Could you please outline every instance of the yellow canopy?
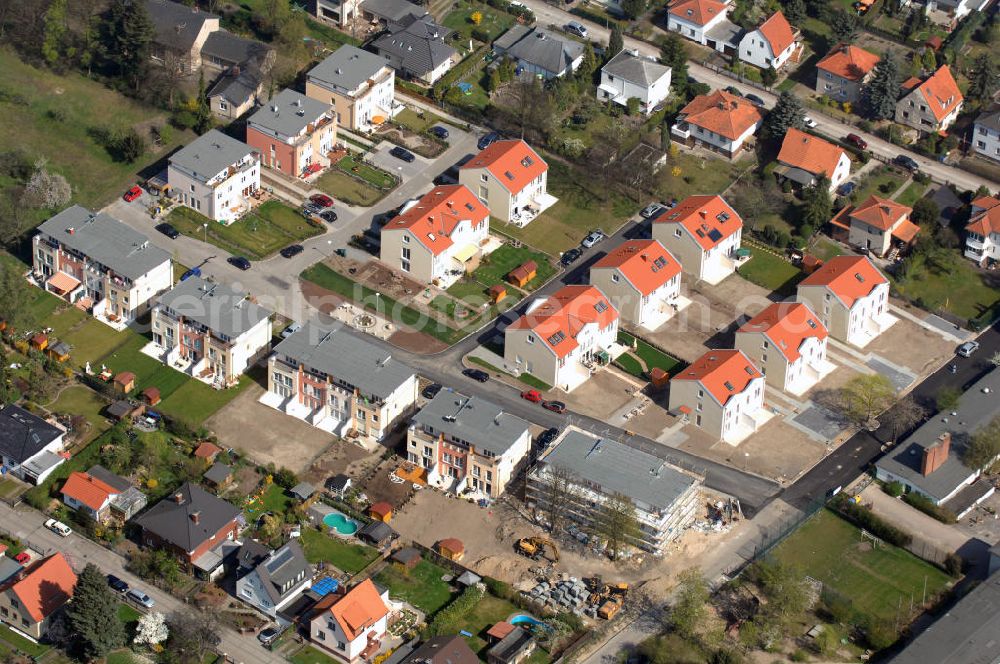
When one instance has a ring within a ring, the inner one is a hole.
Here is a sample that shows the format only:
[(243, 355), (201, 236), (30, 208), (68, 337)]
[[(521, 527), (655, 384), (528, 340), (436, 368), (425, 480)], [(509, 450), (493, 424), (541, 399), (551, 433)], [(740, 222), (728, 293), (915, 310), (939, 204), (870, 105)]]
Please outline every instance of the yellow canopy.
[(477, 253), (478, 249), (475, 245), (466, 245), (458, 249), (453, 255), (453, 256), (457, 262), (464, 263), (470, 259)]

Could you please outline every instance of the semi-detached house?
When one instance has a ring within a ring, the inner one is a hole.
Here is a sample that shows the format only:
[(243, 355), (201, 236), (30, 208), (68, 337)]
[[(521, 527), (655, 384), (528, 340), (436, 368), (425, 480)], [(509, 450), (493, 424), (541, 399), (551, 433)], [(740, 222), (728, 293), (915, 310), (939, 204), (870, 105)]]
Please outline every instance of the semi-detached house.
[(679, 262), (658, 240), (628, 240), (611, 250), (590, 268), (590, 283), (600, 289), (628, 323), (651, 330), (657, 329), (689, 301), (680, 296), (682, 266)]
[(820, 94), (841, 102), (857, 103), (860, 99), (861, 89), (870, 77), (875, 65), (880, 61), (880, 57), (855, 45), (841, 43), (837, 45), (822, 59), (817, 64), (817, 76), (815, 90)]
[(699, 95), (681, 109), (671, 130), (671, 134), (689, 146), (698, 145), (723, 155), (730, 159), (738, 156), (763, 123), (763, 112), (755, 105), (744, 99), (723, 91), (719, 90), (705, 95)]
[(823, 139), (795, 128), (788, 128), (777, 158), (778, 166), (773, 170), (779, 178), (786, 179), (803, 187), (814, 186), (823, 176), (829, 180), (829, 192), (834, 192), (850, 175), (851, 161), (846, 150)]
[(248, 145), (214, 129), (199, 137), (171, 156), (168, 161), (168, 182), (180, 203), (211, 219), (227, 226), (251, 210), (250, 198), (260, 189), (260, 155)]
[(924, 80), (912, 76), (902, 84), (902, 94), (896, 105), (895, 121), (916, 129), (924, 133), (934, 133), (947, 130), (957, 118), (961, 110), (964, 99), (948, 65), (944, 65)]
[(390, 612), (388, 590), (379, 589), (371, 579), (366, 579), (342, 595), (331, 593), (313, 607), (313, 616), (309, 622), (309, 636), (312, 643), (339, 660), (351, 664), (361, 659), (370, 661), (379, 651), (386, 636), (388, 619)]
[(330, 103), (316, 100), (296, 91), (285, 89), (263, 106), (247, 120), (246, 143), (258, 152), (263, 165), (293, 177), (299, 177), (313, 162), (325, 166), (327, 162), (326, 157), (336, 143), (337, 126)]
[(597, 99), (614, 103), (626, 108), (630, 99), (634, 98), (639, 100), (641, 110), (647, 115), (651, 114), (658, 105), (670, 95), (671, 68), (659, 63), (654, 59), (640, 54), (637, 50), (623, 49), (602, 67), (600, 84), (597, 89)]
[(457, 51), (446, 42), (453, 31), (437, 23), (430, 15), (418, 16), (410, 14), (397, 23), (389, 24), (389, 31), (373, 41), (371, 47), (404, 77), (415, 80), (424, 85), (432, 85), (438, 80), (461, 59)]
[(470, 190), (488, 208), (492, 216), (506, 222), (527, 223), (557, 201), (547, 193), (547, 164), (524, 140), (501, 140), (493, 143), (459, 169), (459, 182)]
[(668, 20), (667, 29), (695, 42), (720, 52), (732, 51), (737, 48), (737, 37), (740, 32), (740, 28), (728, 20), (727, 15), (732, 6), (727, 2), (721, 2), (717, 0), (675, 0), (667, 5)]
[(306, 95), (318, 101), (333, 105), (338, 125), (350, 130), (367, 132), (391, 118), (395, 112), (394, 89), (395, 73), (384, 58), (351, 45), (344, 45), (308, 72), (306, 82)]
[(585, 49), (584, 44), (560, 33), (540, 27), (516, 24), (493, 42), (493, 49), (497, 56), (511, 59), (527, 75), (550, 79), (572, 74), (583, 63)]
[(746, 33), (739, 42), (739, 59), (761, 68), (768, 68), (776, 70), (780, 70), (793, 55), (799, 46), (793, 29), (781, 11), (776, 11), (757, 28)]
[(990, 196), (975, 198), (972, 203), (970, 220), (965, 229), (966, 235), (965, 239), (964, 256), (982, 265), (995, 264), (1000, 261), (1000, 199)]
[(9, 404), (0, 409), (0, 464), (5, 468), (5, 472), (30, 484), (38, 485), (45, 481), (49, 474), (65, 461), (65, 457), (60, 454), (64, 446), (66, 430), (41, 418), (14, 404)]
[(742, 219), (722, 197), (717, 195), (693, 195), (683, 200), (677, 206), (661, 213), (652, 223), (652, 235), (678, 259), (685, 273), (714, 285), (734, 273), (740, 259), (738, 253), (741, 245)]

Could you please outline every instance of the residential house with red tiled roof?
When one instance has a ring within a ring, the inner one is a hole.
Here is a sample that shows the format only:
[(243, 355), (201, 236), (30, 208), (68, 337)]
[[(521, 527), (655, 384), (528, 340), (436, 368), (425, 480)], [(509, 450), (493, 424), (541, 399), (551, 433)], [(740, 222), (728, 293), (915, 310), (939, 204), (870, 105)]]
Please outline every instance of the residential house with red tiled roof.
[(780, 178), (787, 179), (804, 187), (813, 186), (823, 175), (829, 180), (831, 193), (850, 176), (851, 162), (846, 150), (823, 139), (795, 128), (789, 128), (785, 135), (777, 159), (779, 165), (774, 172)]
[(736, 38), (740, 31), (739, 27), (728, 20), (727, 16), (732, 4), (715, 0), (675, 0), (667, 5), (668, 19), (667, 29), (695, 42), (721, 52), (732, 51), (738, 46)]
[(678, 260), (658, 241), (637, 239), (624, 242), (610, 251), (590, 267), (590, 283), (598, 288), (608, 297), (625, 321), (652, 330), (657, 328), (677, 312), (684, 301), (680, 296), (682, 268)]
[(72, 509), (86, 514), (92, 519), (99, 522), (107, 522), (113, 518), (121, 522), (127, 521), (146, 505), (147, 499), (145, 495), (123, 478), (112, 473), (100, 465), (95, 465), (86, 472), (75, 471), (68, 476), (61, 490), (63, 502)]
[(544, 299), (538, 299), (531, 303), (524, 314), (505, 329), (504, 360), (507, 369), (517, 374), (527, 373), (553, 386), (569, 392), (590, 378), (592, 366), (616, 344), (619, 321), (619, 313), (601, 290), (591, 285), (567, 285)]
[(72, 598), (77, 580), (77, 576), (62, 553), (57, 552), (7, 580), (0, 587), (0, 621), (37, 641), (45, 635), (55, 614)]
[(896, 102), (895, 121), (926, 133), (945, 131), (954, 122), (961, 110), (964, 98), (954, 78), (948, 65), (943, 65), (930, 76), (923, 80), (912, 78), (903, 83), (902, 97)]
[(464, 185), (442, 185), (434, 188), (383, 227), (381, 234), (380, 260), (395, 269), (401, 270), (421, 282), (444, 284), (454, 280), (456, 274), (465, 274), (478, 267), (482, 254), (482, 249), (488, 237), (490, 210)]
[(548, 165), (524, 140), (501, 140), (493, 143), (459, 169), (459, 182), (470, 189), (489, 210), (491, 215), (503, 221), (512, 221), (525, 224), (557, 200), (547, 193), (547, 175)]
[(827, 360), (828, 334), (826, 328), (806, 304), (790, 302), (774, 302), (743, 325), (736, 331), (735, 346), (751, 359), (765, 377), (768, 386), (797, 395), (802, 395), (836, 367)]
[(674, 256), (680, 261), (683, 271), (695, 278), (716, 285), (735, 271), (738, 259), (737, 253), (741, 246), (742, 228), (742, 219), (722, 197), (717, 195), (696, 195), (690, 196), (652, 220), (652, 238), (657, 240)]
[(862, 86), (867, 82), (880, 57), (855, 45), (847, 44), (838, 44), (822, 59), (817, 64), (816, 92), (841, 102), (856, 103), (860, 98)]
[(913, 209), (891, 200), (872, 195), (856, 206), (847, 206), (838, 212), (831, 221), (831, 235), (858, 248), (866, 249), (878, 257), (884, 257), (894, 252), (904, 251), (913, 244), (921, 228), (909, 220)]
[(756, 29), (748, 31), (742, 38), (739, 45), (739, 59), (763, 69), (768, 68), (780, 70), (799, 46), (794, 30), (780, 10), (775, 12), (769, 17)]
[(361, 659), (369, 661), (378, 653), (386, 636), (388, 618), (390, 614), (388, 590), (379, 589), (371, 579), (366, 579), (341, 596), (335, 593), (328, 595), (315, 605), (309, 625), (311, 643), (337, 659), (351, 664)]
[(1000, 199), (990, 196), (976, 198), (972, 203), (970, 220), (965, 229), (966, 233), (964, 255), (982, 265), (1000, 262)]
[(797, 301), (808, 305), (817, 315), (832, 337), (840, 341), (862, 348), (897, 321), (888, 311), (889, 282), (870, 259), (864, 256), (835, 256), (797, 285)]
[(744, 146), (763, 124), (763, 112), (755, 105), (744, 99), (724, 91), (718, 90), (706, 95), (698, 95), (679, 112), (675, 123), (671, 128), (672, 135), (689, 146), (698, 145), (732, 158), (740, 154)]
[(725, 442), (735, 445), (757, 430), (770, 417), (763, 408), (765, 383), (764, 377), (746, 354), (739, 350), (710, 350), (670, 380), (669, 407), (671, 412), (682, 415), (697, 427)]

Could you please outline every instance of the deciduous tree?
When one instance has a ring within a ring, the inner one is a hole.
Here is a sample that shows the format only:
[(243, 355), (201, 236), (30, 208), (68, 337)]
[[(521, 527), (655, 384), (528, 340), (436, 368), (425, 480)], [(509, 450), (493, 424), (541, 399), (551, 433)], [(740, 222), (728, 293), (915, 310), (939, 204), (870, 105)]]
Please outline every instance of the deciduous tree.
[(700, 571), (696, 568), (691, 568), (681, 573), (675, 593), (675, 599), (669, 611), (668, 618), (669, 626), (682, 637), (689, 640), (695, 637), (697, 629), (704, 621), (708, 612), (709, 589)]
[(921, 422), (927, 415), (927, 410), (915, 400), (912, 395), (907, 395), (886, 412), (885, 421), (890, 430), (893, 440), (898, 439), (900, 435), (908, 431)]
[(540, 493), (541, 498), (539, 502), (540, 506), (537, 511), (548, 523), (549, 532), (556, 532), (560, 530), (572, 505), (579, 493), (575, 475), (565, 468), (553, 465), (548, 468), (545, 474)]
[(1000, 455), (1000, 417), (993, 419), (990, 423), (976, 431), (971, 437), (963, 457), (965, 464), (971, 468), (976, 469), (983, 468)]
[(949, 386), (940, 388), (935, 396), (935, 402), (938, 412), (943, 412), (955, 409), (958, 405), (962, 394), (961, 390)]
[(895, 391), (891, 382), (888, 378), (880, 374), (867, 374), (856, 376), (840, 389), (840, 406), (843, 413), (856, 423), (865, 425), (891, 405), (895, 397)]
[(805, 207), (802, 214), (803, 224), (808, 225), (815, 229), (819, 228), (831, 219), (833, 203), (830, 194), (830, 180), (823, 175), (812, 186), (807, 189), (805, 197)]
[(42, 56), (50, 66), (59, 65), (62, 57), (67, 33), (67, 0), (52, 0), (45, 14), (44, 21), (44, 30), (40, 47)]
[(911, 220), (918, 225), (922, 225), (936, 223), (940, 214), (940, 209), (937, 203), (933, 200), (929, 198), (920, 198), (913, 206), (913, 211), (911, 214)]
[(595, 532), (606, 540), (608, 552), (613, 560), (617, 560), (628, 544), (634, 539), (640, 537), (641, 533), (635, 507), (632, 501), (626, 496), (616, 493), (609, 497), (601, 507), (595, 525)]
[(68, 604), (67, 616), (74, 632), (78, 636), (83, 653), (89, 660), (103, 657), (112, 650), (125, 645), (126, 637), (124, 626), (117, 616), (119, 602), (108, 586), (106, 576), (93, 564), (89, 562), (79, 576), (73, 594), (73, 601)]
[(153, 646), (161, 643), (167, 639), (169, 635), (169, 631), (164, 614), (158, 612), (154, 612), (142, 616), (137, 623), (134, 640), (134, 643), (138, 645)]
[(200, 662), (205, 651), (216, 646), (221, 642), (217, 621), (212, 613), (205, 611), (188, 610), (171, 613), (166, 623), (170, 633), (166, 648), (175, 656), (180, 664), (194, 664)]

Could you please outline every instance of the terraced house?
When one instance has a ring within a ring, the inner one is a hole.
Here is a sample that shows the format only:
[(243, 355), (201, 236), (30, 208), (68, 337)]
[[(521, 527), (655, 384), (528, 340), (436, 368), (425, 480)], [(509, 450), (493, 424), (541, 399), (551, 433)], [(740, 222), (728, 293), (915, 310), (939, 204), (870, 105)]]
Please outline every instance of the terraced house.
[(105, 213), (93, 213), (77, 204), (59, 213), (42, 224), (32, 241), (33, 273), (38, 283), (46, 290), (92, 314), (99, 320), (120, 329), (148, 311), (155, 296), (171, 287), (173, 281), (172, 262), (169, 254), (151, 243), (148, 237)]
[(168, 163), (168, 181), (180, 203), (211, 219), (227, 226), (251, 210), (250, 197), (260, 189), (260, 155), (248, 145), (213, 129), (199, 137), (171, 156)]
[(371, 447), (386, 436), (401, 419), (412, 413), (417, 399), (417, 378), (413, 369), (393, 357), (391, 353), (346, 331), (334, 331), (309, 323), (277, 345), (268, 361), (268, 390), (261, 398), (261, 402), (319, 428), (342, 437), (354, 438)]
[(312, 163), (324, 167), (328, 165), (327, 155), (336, 143), (337, 127), (331, 106), (286, 88), (256, 112), (247, 120), (246, 143), (259, 153), (263, 165), (293, 177), (299, 177)]
[(862, 348), (898, 320), (888, 312), (889, 281), (868, 257), (861, 256), (836, 256), (797, 285), (797, 301), (808, 305), (818, 316), (831, 335), (840, 341)]
[(344, 45), (308, 72), (306, 82), (306, 95), (318, 101), (332, 105), (338, 125), (350, 130), (369, 132), (393, 116), (395, 104), (394, 99), (395, 73), (384, 58), (351, 45)]
[(961, 110), (964, 98), (954, 78), (948, 65), (943, 65), (931, 75), (922, 80), (913, 76), (902, 83), (901, 97), (896, 105), (895, 121), (916, 129), (923, 133), (933, 133), (947, 130), (957, 118)]
[(663, 212), (652, 222), (652, 235), (678, 259), (685, 273), (711, 284), (717, 284), (734, 272), (741, 258), (742, 219), (720, 195), (694, 195), (685, 199), (673, 208)]
[(547, 193), (547, 179), (548, 165), (524, 140), (501, 140), (493, 143), (459, 169), (459, 182), (473, 192), (483, 204), (488, 207), (491, 215), (503, 221), (512, 221), (522, 225), (527, 223), (558, 200)]

